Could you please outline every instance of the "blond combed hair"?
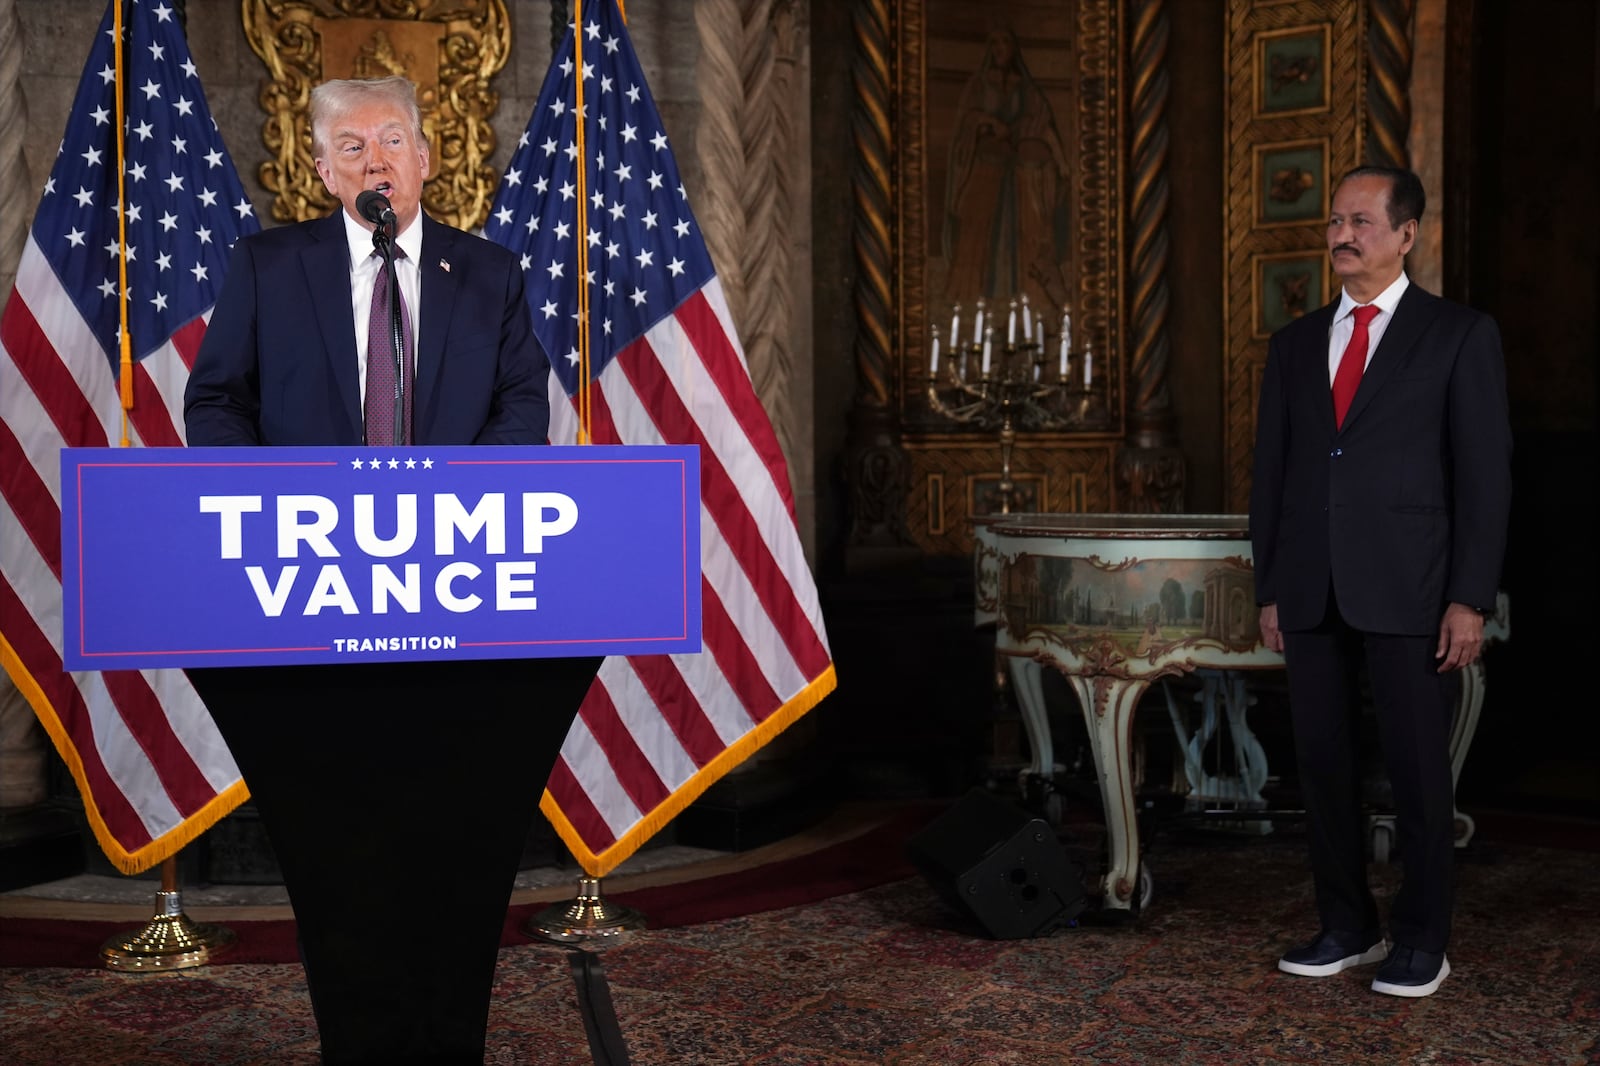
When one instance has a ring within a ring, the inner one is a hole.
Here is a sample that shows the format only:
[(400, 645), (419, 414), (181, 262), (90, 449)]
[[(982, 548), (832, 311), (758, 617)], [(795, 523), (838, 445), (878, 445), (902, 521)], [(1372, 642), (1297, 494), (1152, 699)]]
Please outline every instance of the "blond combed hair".
[(375, 79), (337, 79), (324, 82), (315, 87), (310, 94), (310, 114), (315, 158), (325, 158), (328, 144), (328, 127), (339, 117), (368, 102), (381, 101), (392, 103), (406, 112), (410, 117), (415, 137), (419, 144), (425, 140), (414, 84), (407, 78), (397, 75)]

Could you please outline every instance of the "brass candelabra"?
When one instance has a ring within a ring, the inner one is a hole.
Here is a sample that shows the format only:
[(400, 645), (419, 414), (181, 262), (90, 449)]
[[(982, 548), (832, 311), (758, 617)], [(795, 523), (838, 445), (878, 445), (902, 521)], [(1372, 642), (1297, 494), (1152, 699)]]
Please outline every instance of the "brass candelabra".
[(954, 306), (946, 344), (934, 326), (928, 387), (930, 408), (952, 421), (997, 432), (1001, 458), (1000, 511), (1010, 513), (1015, 490), (1011, 460), (1018, 430), (1032, 431), (1092, 429), (1106, 423), (1106, 410), (1090, 349), (1073, 349), (1070, 314), (1063, 310), (1058, 333), (1049, 334), (1043, 316), (1034, 317), (1026, 295), (1010, 301), (1003, 342), (998, 342), (985, 300), (977, 301), (971, 336), (962, 339), (960, 305)]

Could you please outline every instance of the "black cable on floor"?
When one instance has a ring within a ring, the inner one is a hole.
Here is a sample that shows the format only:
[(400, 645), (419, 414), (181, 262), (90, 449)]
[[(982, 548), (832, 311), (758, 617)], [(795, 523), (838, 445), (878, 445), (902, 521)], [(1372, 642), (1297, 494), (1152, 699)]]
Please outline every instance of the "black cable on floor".
[(595, 1066), (629, 1066), (629, 1059), (600, 959), (593, 953), (575, 948), (568, 956), (577, 990), (579, 1006)]

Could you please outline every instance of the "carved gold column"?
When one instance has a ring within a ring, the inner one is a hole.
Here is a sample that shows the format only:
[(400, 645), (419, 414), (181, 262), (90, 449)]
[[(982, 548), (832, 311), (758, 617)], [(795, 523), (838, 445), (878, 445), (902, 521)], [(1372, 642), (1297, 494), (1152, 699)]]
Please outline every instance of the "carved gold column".
[(1410, 84), (1412, 63), (1411, 29), (1414, 12), (1414, 0), (1368, 0), (1368, 24), (1367, 137), (1364, 163), (1409, 168), (1410, 160), (1406, 142), (1411, 124)]
[(1130, 431), (1127, 445), (1118, 454), (1117, 474), (1123, 509), (1135, 512), (1177, 512), (1184, 509), (1184, 459), (1173, 438), (1173, 418), (1167, 381), (1170, 351), (1168, 331), (1168, 132), (1166, 118), (1169, 84), (1166, 62), (1169, 32), (1165, 0), (1135, 0), (1131, 7), (1130, 44), (1131, 74), (1129, 215), (1132, 221), (1130, 239), (1128, 392)]
[(899, 446), (899, 429), (892, 409), (893, 383), (894, 263), (891, 224), (893, 213), (891, 176), (892, 112), (891, 21), (889, 0), (857, 0), (853, 13), (854, 44), (852, 129), (855, 154), (852, 176), (854, 256), (857, 270), (854, 292), (856, 319), (855, 361), (857, 393), (852, 407), (847, 459), (850, 491), (849, 544), (868, 548), (897, 547), (911, 544), (904, 511), (909, 477), (909, 462)]

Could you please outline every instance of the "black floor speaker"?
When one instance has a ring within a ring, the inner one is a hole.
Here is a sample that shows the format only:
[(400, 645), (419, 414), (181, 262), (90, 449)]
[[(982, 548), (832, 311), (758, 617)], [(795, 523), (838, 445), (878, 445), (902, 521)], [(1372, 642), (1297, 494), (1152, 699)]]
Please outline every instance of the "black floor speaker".
[(908, 857), (943, 899), (956, 910), (976, 918), (992, 938), (1013, 939), (1041, 936), (1071, 922), (1086, 908), (1082, 865), (1071, 861), (1048, 823), (1007, 801), (976, 788), (907, 841)]

